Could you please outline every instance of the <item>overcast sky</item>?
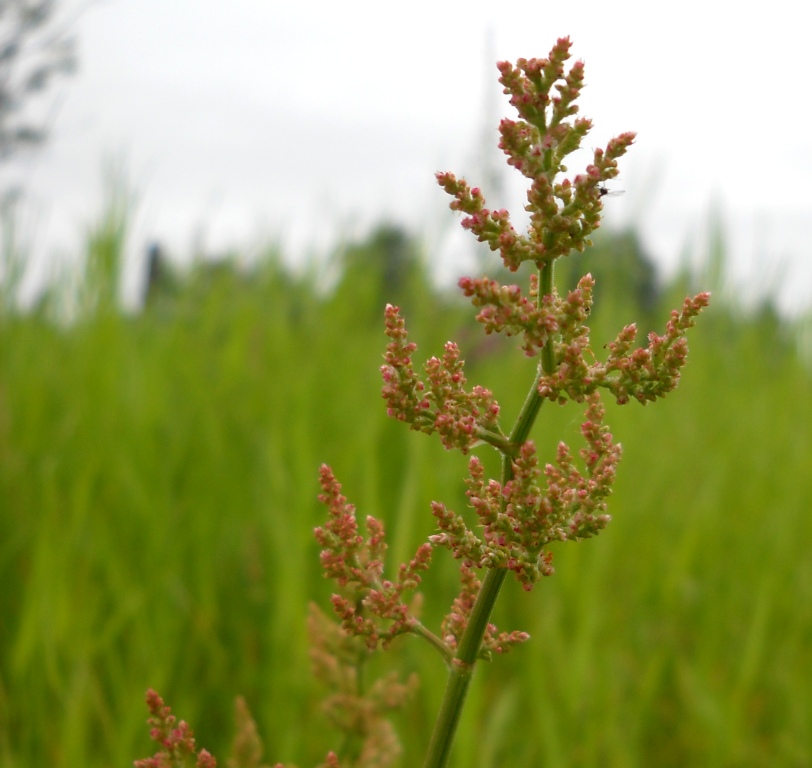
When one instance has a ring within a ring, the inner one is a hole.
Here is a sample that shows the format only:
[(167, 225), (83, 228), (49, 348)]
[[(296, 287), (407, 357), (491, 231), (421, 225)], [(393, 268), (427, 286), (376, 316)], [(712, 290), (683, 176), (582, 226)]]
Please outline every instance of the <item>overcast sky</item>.
[[(558, 36), (572, 37), (575, 57), (585, 60), (587, 83), (580, 110), (596, 124), (586, 143), (592, 148), (625, 130), (635, 130), (640, 138), (622, 163), (618, 186), (627, 192), (605, 205), (607, 227), (637, 221), (650, 252), (664, 269), (672, 269), (686, 249), (697, 252), (712, 208), (723, 216), (738, 277), (752, 285), (779, 284), (786, 305), (807, 301), (812, 282), (812, 168), (809, 27), (798, 0), (777, 0), (759, 5), (691, 0), (667, 5), (638, 0), (412, 2), (278, 2), (271, 0), (102, 0), (90, 4), (73, 24), (80, 59), (78, 75), (60, 83), (50, 143), (43, 150), (6, 170), (26, 185), (25, 209), (33, 254), (40, 258), (78, 251), (84, 228), (101, 211), (103, 162), (116, 161), (138, 195), (129, 249), (139, 255), (150, 240), (159, 240), (181, 257), (199, 246), (212, 253), (234, 245), (248, 249), (267, 237), (280, 238), (293, 258), (323, 247), (338, 234), (360, 234), (383, 215), (421, 230), (445, 274), (458, 269), (466, 241), (448, 235), (455, 219), (433, 178), (434, 170), (450, 170), (480, 185), (485, 142), (499, 163), (496, 127), (499, 117), (512, 114), (496, 84), (495, 60), (546, 55)], [(521, 177), (491, 203), (522, 208)], [(66, 13), (86, 3), (62, 0)]]

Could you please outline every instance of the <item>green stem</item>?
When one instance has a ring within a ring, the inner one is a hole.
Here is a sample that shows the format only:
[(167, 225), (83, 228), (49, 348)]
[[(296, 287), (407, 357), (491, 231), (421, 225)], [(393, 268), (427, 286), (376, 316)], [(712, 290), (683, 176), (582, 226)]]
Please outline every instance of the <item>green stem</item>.
[(446, 765), (481, 645), (491, 612), (507, 573), (506, 569), (492, 569), (487, 572), (455, 657), (451, 662), (449, 676), (444, 696), (429, 746), (424, 768), (441, 768)]
[(450, 662), (453, 657), (453, 650), (432, 632), (425, 627), (422, 623), (418, 621), (411, 627), (411, 632), (417, 635), (425, 640), (441, 654), (446, 661)]
[[(554, 286), (553, 279), (554, 265), (554, 261), (550, 261), (540, 266), (540, 274), (538, 296), (538, 301), (540, 306), (545, 295), (552, 295)], [(554, 342), (549, 338), (543, 349), (541, 355), (541, 367), (544, 373), (551, 374), (555, 368)]]
[[(424, 768), (443, 768), (447, 763), (474, 669), (494, 606), (508, 571), (502, 567), (487, 571), (455, 656), (450, 663), (449, 677), (424, 764)], [(543, 402), (537, 391), (539, 376), (553, 371), (555, 363), (553, 339), (549, 339), (541, 354), (542, 361), (532, 386), (529, 391), (509, 438), (509, 450), (503, 450), (502, 481), (503, 486), (513, 478), (512, 456), (527, 439)], [(551, 295), (553, 291), (553, 262), (540, 266), (539, 303), (545, 295)]]

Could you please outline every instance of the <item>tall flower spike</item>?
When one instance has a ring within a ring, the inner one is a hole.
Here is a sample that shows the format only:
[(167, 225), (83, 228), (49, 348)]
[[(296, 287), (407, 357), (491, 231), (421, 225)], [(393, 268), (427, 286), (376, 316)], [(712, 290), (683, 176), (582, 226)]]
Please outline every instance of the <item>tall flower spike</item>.
[[(488, 208), (483, 191), (450, 173), (437, 173), (436, 180), (452, 198), (450, 208), (462, 214), (462, 226), (500, 255), (505, 267), (514, 272), (528, 260), (536, 269), (526, 296), (518, 285), (501, 285), (487, 278), (462, 278), (458, 284), (474, 306), (485, 332), (519, 337), (526, 356), (541, 356), (534, 381), (511, 431), (501, 431), (498, 406), (489, 390), (476, 386), (468, 390), (459, 348), (448, 341), (442, 355), (428, 359), (422, 379), (415, 371), (412, 359), (415, 351), (397, 307), (386, 307), (387, 350), (381, 371), (388, 414), (427, 434), (437, 433), (445, 446), (465, 453), (484, 441), (502, 453), (501, 480), (489, 479), (478, 456), (470, 458), (466, 494), (478, 526), (435, 500), (431, 507), (439, 531), (428, 538), (432, 545), (447, 548), (460, 563), (461, 588), (437, 638), (412, 620), (400, 593), (415, 586), (429, 553), (419, 550), (411, 564), (402, 566), (396, 583), (383, 578), (383, 531), (368, 517), (366, 542), (358, 533), (353, 516), (330, 474), (323, 474), (324, 497), (336, 518), (318, 535), (327, 572), (356, 588), (351, 596), (334, 595), (334, 606), (346, 630), (366, 639), (369, 648), (401, 631), (411, 631), (431, 641), (449, 663), (449, 681), (424, 765), (438, 768), (446, 766), (462, 703), (477, 659), (501, 652), (527, 639), (525, 632), (501, 633), (488, 621), (508, 570), (526, 590), (553, 571), (552, 544), (592, 537), (608, 524), (607, 504), (622, 451), (603, 423), (604, 410), (597, 390), (607, 388), (620, 404), (633, 397), (643, 402), (663, 395), (676, 385), (687, 351), (684, 335), (708, 300), (706, 293), (687, 300), (681, 312), (674, 312), (663, 335), (651, 334), (647, 348), (634, 349), (636, 326), (627, 326), (609, 346), (609, 360), (600, 363), (590, 348), (588, 325), (594, 282), (589, 274), (565, 295), (555, 291), (553, 260), (591, 245), (589, 237), (600, 224), (604, 183), (618, 175), (618, 162), (635, 140), (634, 132), (622, 133), (597, 150), (582, 172), (568, 177), (564, 159), (582, 145), (593, 124), (578, 114), (577, 100), (584, 85), (584, 66), (580, 61), (569, 66), (570, 40), (561, 37), (546, 58), (499, 62), (500, 81), (519, 117), (500, 122), (500, 145), (509, 163), (529, 179), (526, 210), (530, 218), (526, 232), (517, 232), (507, 210)], [(575, 454), (561, 441), (553, 461), (541, 466), (530, 434), (544, 400), (586, 402), (581, 432), (585, 445)], [(485, 570), (481, 583), (476, 569)]]
[(524, 261), (534, 261), (540, 266), (573, 250), (582, 251), (590, 244), (589, 236), (599, 226), (601, 206), (600, 184), (617, 176), (617, 161), (634, 141), (635, 133), (624, 133), (611, 140), (605, 149), (596, 150), (591, 164), (571, 181), (557, 179), (558, 174), (565, 172), (564, 158), (579, 147), (591, 128), (591, 121), (574, 117), (578, 111), (575, 102), (583, 86), (585, 69), (579, 60), (566, 72), (570, 43), (569, 38), (560, 38), (546, 59), (519, 59), (515, 67), (508, 62), (499, 62), (500, 81), (519, 115), (519, 120), (504, 119), (500, 125), (500, 147), (508, 157), (508, 162), (531, 181), (527, 195), (530, 226), (526, 235), (519, 235), (512, 225), (507, 211), (487, 209), (482, 192), (449, 173), (437, 173), (438, 183), (455, 198), (450, 207), (465, 214), (462, 225), (493, 250), (498, 250), (506, 267), (515, 272)]

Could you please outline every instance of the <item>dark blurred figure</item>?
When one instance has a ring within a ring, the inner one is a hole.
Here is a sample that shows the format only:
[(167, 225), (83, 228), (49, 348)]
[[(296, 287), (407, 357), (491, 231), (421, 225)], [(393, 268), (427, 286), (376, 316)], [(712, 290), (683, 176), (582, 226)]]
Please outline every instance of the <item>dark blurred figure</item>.
[(164, 249), (159, 242), (153, 241), (147, 248), (146, 256), (147, 260), (147, 271), (144, 289), (144, 307), (148, 309), (173, 298), (177, 292), (177, 278)]
[(349, 244), (341, 254), (340, 265), (341, 273), (337, 289), (338, 297), (353, 297), (356, 308), (364, 308), (371, 313), (369, 321), (379, 323), (385, 306), (389, 302), (407, 309), (417, 301), (424, 301), (432, 292), (431, 284), (418, 242), (413, 236), (397, 225), (385, 223), (378, 225), (363, 242)]

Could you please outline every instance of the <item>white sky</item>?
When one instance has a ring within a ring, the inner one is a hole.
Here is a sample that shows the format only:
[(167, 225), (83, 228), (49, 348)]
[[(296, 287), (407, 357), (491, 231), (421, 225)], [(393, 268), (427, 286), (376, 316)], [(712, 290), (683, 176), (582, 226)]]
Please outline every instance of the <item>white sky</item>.
[[(458, 225), (432, 175), (437, 170), (451, 170), (479, 186), (484, 132), (495, 152), (497, 119), (511, 113), (497, 86), (495, 60), (546, 55), (557, 36), (571, 35), (575, 57), (585, 59), (587, 84), (580, 108), (596, 125), (586, 144), (597, 147), (624, 130), (638, 131), (638, 142), (622, 162), (618, 187), (627, 193), (605, 205), (607, 226), (637, 222), (656, 261), (667, 270), (700, 241), (713, 205), (723, 216), (737, 276), (750, 287), (778, 284), (785, 306), (807, 303), (812, 281), (812, 168), (809, 25), (799, 0), (754, 4), (690, 0), (667, 4), (638, 0), (411, 2), (215, 0), (101, 0), (84, 11), (74, 25), (80, 67), (77, 75), (59, 84), (59, 106), (47, 147), (11, 169), (27, 188), (25, 207), (32, 252), (39, 259), (78, 251), (84, 229), (101, 212), (103, 163), (115, 159), (138, 194), (130, 249), (138, 255), (156, 238), (180, 256), (199, 246), (212, 253), (234, 245), (247, 249), (267, 236), (278, 237), (292, 255), (325, 248), (337, 233), (358, 234), (383, 215), (421, 229), (443, 272), (454, 272), (467, 241), (448, 232)], [(507, 179), (517, 176), (514, 195), (488, 203), (521, 209), (521, 178), (504, 164)], [(82, 0), (61, 0), (68, 12)]]

